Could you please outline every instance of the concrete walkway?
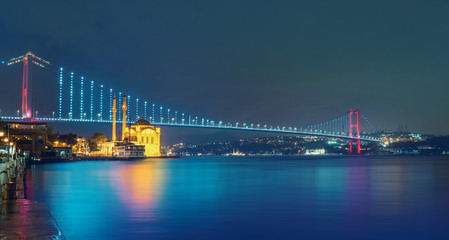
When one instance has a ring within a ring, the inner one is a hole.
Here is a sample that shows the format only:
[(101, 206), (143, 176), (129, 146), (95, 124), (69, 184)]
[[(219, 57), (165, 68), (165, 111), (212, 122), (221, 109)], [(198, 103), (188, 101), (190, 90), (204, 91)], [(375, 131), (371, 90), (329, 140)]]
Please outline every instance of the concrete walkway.
[(24, 166), (22, 166), (18, 172), (16, 190), (16, 200), (0, 200), (0, 240), (17, 239), (65, 239), (52, 213), (47, 204), (35, 202), (24, 198), (24, 194), (25, 192), (23, 180)]
[(26, 199), (19, 199), (17, 200), (5, 200), (0, 206), (1, 211), (0, 218), (0, 239), (65, 239), (50, 210), (46, 204), (34, 202)]

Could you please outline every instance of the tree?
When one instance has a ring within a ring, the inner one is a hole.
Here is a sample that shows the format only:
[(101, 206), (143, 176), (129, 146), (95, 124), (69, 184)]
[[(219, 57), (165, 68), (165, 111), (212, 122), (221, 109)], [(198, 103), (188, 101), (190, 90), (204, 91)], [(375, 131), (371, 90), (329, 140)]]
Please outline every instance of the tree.
[(91, 151), (98, 151), (98, 145), (107, 141), (107, 138), (105, 134), (100, 132), (95, 132), (91, 138), (90, 139), (89, 148), (90, 146)]
[(65, 142), (68, 144), (66, 145), (72, 146), (76, 144), (77, 142), (77, 135), (72, 133), (67, 133), (69, 134), (61, 135), (59, 137), (60, 142)]

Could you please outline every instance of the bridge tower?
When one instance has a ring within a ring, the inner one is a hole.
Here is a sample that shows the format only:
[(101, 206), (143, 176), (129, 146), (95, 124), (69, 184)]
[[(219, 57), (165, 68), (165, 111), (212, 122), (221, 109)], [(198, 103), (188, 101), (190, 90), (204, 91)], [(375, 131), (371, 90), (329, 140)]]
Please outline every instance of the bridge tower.
[(34, 64), (40, 67), (45, 68), (45, 64), (50, 65), (50, 62), (42, 59), (33, 54), (29, 51), (24, 55), (14, 58), (10, 59), (7, 64), (8, 66), (16, 63), (23, 62), (23, 74), (22, 97), (22, 108), (21, 106), (22, 114), (22, 118), (32, 118), (31, 107), (31, 92), (29, 88), (29, 61)]
[[(360, 130), (359, 117), (360, 111), (358, 110), (353, 111), (352, 108), (349, 112), (349, 136), (354, 138), (351, 138), (350, 141), (350, 154), (354, 153), (353, 152), (353, 143), (356, 142), (357, 144), (357, 154), (360, 154), (361, 152), (360, 139)], [(355, 123), (353, 123), (353, 116), (355, 119)]]

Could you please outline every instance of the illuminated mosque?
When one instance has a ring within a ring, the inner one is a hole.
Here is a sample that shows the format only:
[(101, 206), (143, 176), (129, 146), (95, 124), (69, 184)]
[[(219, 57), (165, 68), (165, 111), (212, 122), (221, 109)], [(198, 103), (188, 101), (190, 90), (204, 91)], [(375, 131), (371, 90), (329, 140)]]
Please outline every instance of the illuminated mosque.
[(159, 127), (156, 127), (150, 124), (150, 122), (142, 118), (138, 120), (128, 128), (126, 121), (127, 115), (126, 117), (127, 107), (126, 102), (127, 98), (125, 93), (123, 97), (123, 104), (121, 108), (123, 112), (121, 141), (117, 141), (116, 128), (116, 115), (117, 111), (115, 94), (114, 93), (112, 112), (112, 141), (103, 144), (102, 153), (106, 155), (119, 156), (135, 156), (135, 154), (140, 155), (142, 151), (138, 150), (144, 147), (144, 156), (148, 157), (155, 156), (160, 156), (160, 141), (161, 131)]

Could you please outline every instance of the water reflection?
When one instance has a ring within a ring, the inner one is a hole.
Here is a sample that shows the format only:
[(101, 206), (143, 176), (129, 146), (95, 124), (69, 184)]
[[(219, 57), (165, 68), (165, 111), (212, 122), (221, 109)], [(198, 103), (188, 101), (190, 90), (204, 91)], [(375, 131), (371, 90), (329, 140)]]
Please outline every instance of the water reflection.
[(127, 164), (121, 165), (111, 170), (110, 175), (112, 179), (112, 183), (117, 193), (125, 208), (129, 209), (130, 219), (134, 221), (145, 221), (156, 220), (155, 211), (160, 200), (161, 189), (164, 181), (163, 165), (163, 161), (159, 160), (152, 160), (150, 164), (148, 162)]
[(79, 162), (72, 164), (54, 164), (42, 165), (30, 171), (29, 191), (31, 199), (49, 203), (52, 210), (67, 239), (289, 239), (448, 239), (449, 203), (448, 183), (449, 161), (432, 158), (411, 160), (402, 158), (360, 157), (317, 159), (295, 157), (239, 158), (212, 157), (204, 158), (193, 157), (169, 160), (155, 160), (132, 162)]
[(396, 164), (388, 164), (380, 166), (372, 166), (370, 171), (371, 179), (370, 183), (371, 203), (371, 214), (376, 215), (396, 215), (401, 213), (401, 202), (403, 202), (403, 169), (402, 165)]

